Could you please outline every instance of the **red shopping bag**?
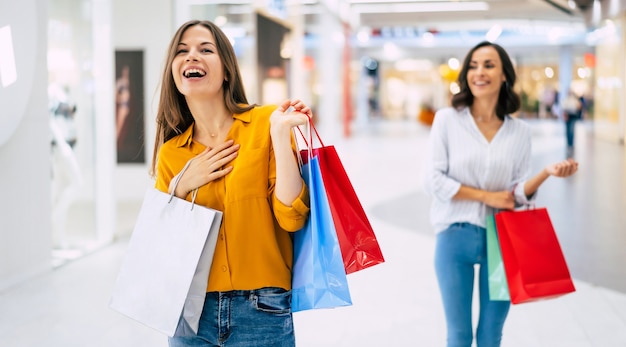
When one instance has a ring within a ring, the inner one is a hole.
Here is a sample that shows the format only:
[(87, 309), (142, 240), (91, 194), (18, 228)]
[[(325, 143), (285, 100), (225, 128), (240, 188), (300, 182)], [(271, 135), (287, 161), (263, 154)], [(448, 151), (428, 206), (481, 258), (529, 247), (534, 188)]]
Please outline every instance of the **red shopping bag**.
[[(321, 147), (311, 149), (313, 156), (318, 158), (320, 169), (337, 234), (346, 272), (348, 274), (382, 263), (384, 259), (374, 232), (334, 146), (324, 146), (310, 118), (309, 119), (309, 134), (308, 139), (301, 133), (307, 146), (313, 146), (311, 128), (314, 130)], [(300, 151), (301, 158), (305, 164), (308, 159), (308, 148)]]
[(511, 302), (515, 304), (556, 297), (575, 291), (569, 271), (558, 240), (546, 208), (533, 209), (516, 211), (505, 211), (495, 214), (495, 219), (500, 246), (510, 294)]

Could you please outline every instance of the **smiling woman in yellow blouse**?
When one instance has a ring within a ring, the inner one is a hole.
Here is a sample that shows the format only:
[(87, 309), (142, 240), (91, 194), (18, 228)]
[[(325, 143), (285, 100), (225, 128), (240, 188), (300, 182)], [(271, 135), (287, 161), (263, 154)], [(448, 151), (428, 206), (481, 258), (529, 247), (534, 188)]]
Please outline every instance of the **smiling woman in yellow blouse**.
[(295, 346), (295, 340), (291, 309), (292, 244), (289, 233), (303, 228), (309, 212), (308, 190), (300, 175), (291, 128), (306, 123), (310, 108), (298, 100), (287, 100), (277, 106), (256, 106), (248, 103), (233, 48), (224, 33), (213, 22), (196, 20), (182, 24), (170, 43), (161, 83), (161, 93), (157, 116), (157, 129), (152, 168), (156, 178), (156, 189), (171, 193), (170, 184), (189, 160), (190, 165), (181, 178), (174, 193), (177, 197), (190, 200), (191, 191), (198, 189), (195, 203), (224, 212), (207, 286), (207, 293), (197, 335), (169, 338), (169, 346)]

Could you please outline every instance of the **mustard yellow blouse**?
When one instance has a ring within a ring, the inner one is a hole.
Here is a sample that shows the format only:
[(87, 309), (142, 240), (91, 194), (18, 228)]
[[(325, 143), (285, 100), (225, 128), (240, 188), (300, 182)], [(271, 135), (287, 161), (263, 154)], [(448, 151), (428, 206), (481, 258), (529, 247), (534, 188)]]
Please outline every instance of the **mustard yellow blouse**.
[[(309, 212), (309, 195), (305, 183), (298, 197), (289, 207), (279, 201), (274, 194), (276, 167), (269, 129), (270, 125), (269, 118), (276, 106), (258, 106), (247, 112), (233, 116), (235, 120), (227, 136), (240, 146), (238, 157), (230, 163), (234, 169), (223, 178), (209, 183), (199, 189), (195, 203), (224, 212), (206, 291), (251, 290), (269, 286), (291, 289), (293, 246), (288, 232), (295, 232), (303, 227)], [(203, 151), (205, 146), (193, 140), (193, 124), (183, 133), (169, 140), (161, 146), (158, 157), (156, 188), (166, 193), (171, 180), (183, 167), (187, 161)]]

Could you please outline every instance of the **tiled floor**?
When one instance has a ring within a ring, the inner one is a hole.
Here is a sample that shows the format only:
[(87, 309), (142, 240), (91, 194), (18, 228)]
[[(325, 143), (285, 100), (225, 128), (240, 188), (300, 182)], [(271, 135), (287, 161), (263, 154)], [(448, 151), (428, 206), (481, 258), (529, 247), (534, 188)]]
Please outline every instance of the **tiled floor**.
[[(354, 306), (336, 309), (295, 313), (296, 334), (299, 347), (338, 346), (412, 346), (439, 347), (445, 345), (445, 325), (432, 264), (434, 240), (428, 221), (428, 200), (420, 188), (421, 162), (428, 129), (413, 123), (382, 123), (358, 128), (350, 139), (324, 139), (326, 143), (335, 145), (375, 229), (386, 259), (385, 263), (349, 276)], [(538, 205), (548, 207), (576, 284), (577, 292), (555, 299), (513, 306), (505, 327), (503, 347), (626, 347), (626, 236), (624, 232), (626, 205), (625, 147), (599, 141), (587, 135), (582, 124), (578, 129), (577, 157), (581, 166), (579, 174), (566, 180), (551, 179), (541, 188)], [(165, 337), (109, 309), (108, 302), (112, 286), (126, 249), (126, 242), (122, 240), (57, 268), (49, 274), (33, 279), (0, 294), (0, 347), (155, 347), (168, 345)], [(565, 152), (561, 125), (553, 122), (534, 122), (534, 164), (536, 169), (551, 161), (561, 159)], [(120, 221), (120, 235), (127, 235), (134, 214), (124, 214), (130, 220)]]

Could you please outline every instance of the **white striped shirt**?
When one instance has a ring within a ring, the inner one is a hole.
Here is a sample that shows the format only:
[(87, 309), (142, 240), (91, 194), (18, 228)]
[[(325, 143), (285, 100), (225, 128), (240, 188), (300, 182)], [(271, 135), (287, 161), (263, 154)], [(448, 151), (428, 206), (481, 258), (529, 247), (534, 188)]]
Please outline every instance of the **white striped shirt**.
[(458, 200), (452, 199), (462, 185), (488, 191), (512, 190), (515, 186), (515, 195), (516, 205), (530, 203), (522, 190), (530, 172), (531, 138), (531, 129), (525, 122), (507, 115), (502, 125), (490, 143), (488, 142), (477, 126), (467, 107), (459, 110), (452, 108), (445, 108), (437, 111), (430, 133), (428, 158), (423, 183), (426, 192), (433, 197), (431, 208), (431, 222), (436, 232), (442, 231), (452, 224), (459, 222), (468, 222), (485, 228), (486, 216), (495, 213), (494, 209), (474, 200)]

